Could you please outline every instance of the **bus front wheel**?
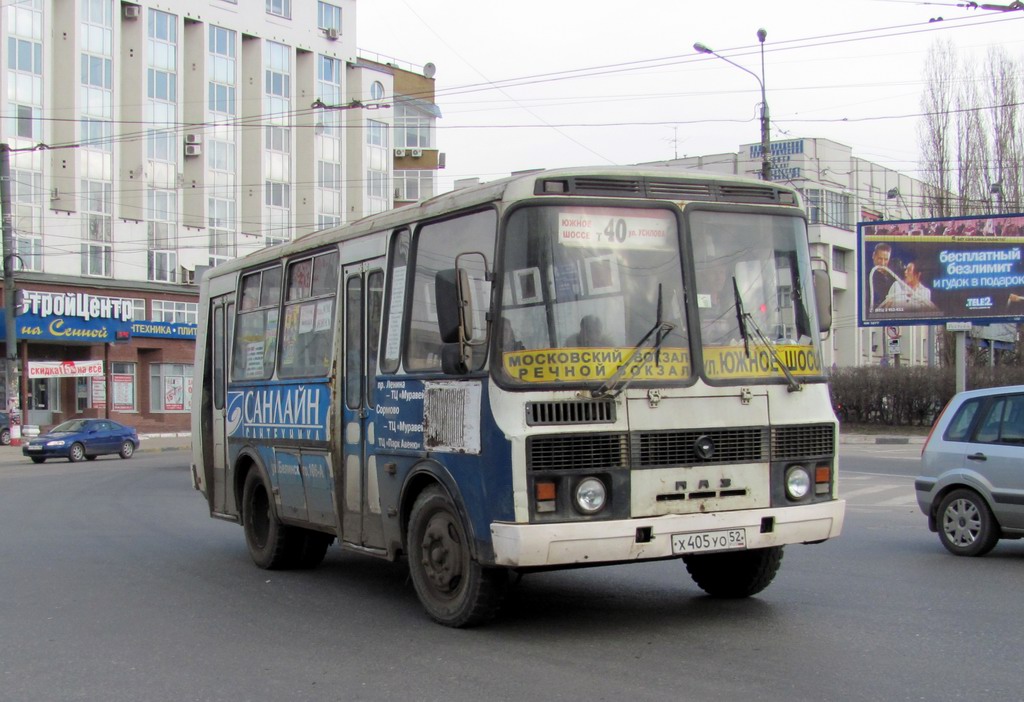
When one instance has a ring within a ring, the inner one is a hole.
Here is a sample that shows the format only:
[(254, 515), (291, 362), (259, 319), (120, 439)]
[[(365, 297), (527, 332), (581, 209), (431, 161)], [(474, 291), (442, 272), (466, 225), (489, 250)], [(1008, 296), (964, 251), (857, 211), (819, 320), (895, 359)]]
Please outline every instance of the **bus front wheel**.
[(408, 559), (411, 578), (420, 601), (430, 617), (443, 625), (454, 627), (472, 626), (492, 619), (497, 613), (507, 592), (508, 576), (506, 570), (483, 567), (472, 558), (466, 529), (451, 498), (438, 486), (425, 489), (417, 498), (410, 516), (407, 534)]
[(779, 569), (783, 555), (783, 546), (768, 548), (694, 555), (683, 557), (686, 567), (694, 582), (710, 596), (718, 598), (745, 598), (759, 593), (771, 583)]
[(293, 539), (289, 528), (278, 521), (274, 512), (270, 497), (271, 493), (259, 470), (254, 468), (249, 471), (244, 484), (242, 505), (243, 513), (243, 526), (248, 548), (253, 561), (260, 567), (266, 569), (279, 569), (289, 567), (293, 559)]

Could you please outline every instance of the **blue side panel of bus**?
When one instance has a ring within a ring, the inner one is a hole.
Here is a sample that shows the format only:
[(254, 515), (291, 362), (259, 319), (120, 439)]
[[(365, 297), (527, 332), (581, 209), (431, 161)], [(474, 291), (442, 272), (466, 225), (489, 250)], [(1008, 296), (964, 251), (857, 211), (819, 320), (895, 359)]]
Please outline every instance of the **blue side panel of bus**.
[(245, 387), (232, 387), (227, 394), (227, 433), (232, 465), (243, 446), (254, 446), (280, 496), (281, 517), (332, 526), (336, 524), (328, 450), (328, 423), (330, 400), (330, 389), (326, 382), (295, 381), (270, 383)]
[(393, 478), (382, 474), (379, 480), (383, 510), (399, 504), (401, 487), (414, 469), (425, 465), (434, 471), (461, 503), (466, 512), (478, 545), (478, 553), (485, 557), (491, 553), (490, 524), (495, 521), (514, 521), (514, 509), (510, 444), (496, 425), (491, 414), (486, 380), (481, 383), (480, 417), (466, 418), (465, 426), (479, 426), (479, 453), (442, 450), (426, 445), (424, 437), (424, 382), (418, 379), (378, 377), (376, 444), (374, 448), (380, 466), (389, 461), (396, 463), (397, 473)]

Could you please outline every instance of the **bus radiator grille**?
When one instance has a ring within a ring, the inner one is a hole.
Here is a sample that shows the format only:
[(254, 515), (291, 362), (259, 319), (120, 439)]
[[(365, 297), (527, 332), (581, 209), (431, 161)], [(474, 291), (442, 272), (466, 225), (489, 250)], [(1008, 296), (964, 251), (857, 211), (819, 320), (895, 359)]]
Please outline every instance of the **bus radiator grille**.
[(526, 405), (526, 420), (528, 425), (534, 426), (603, 423), (614, 423), (616, 418), (614, 400), (593, 400), (591, 401), (575, 401), (531, 402)]
[(835, 443), (835, 426), (831, 424), (816, 425), (777, 426), (772, 428), (772, 459), (777, 460), (800, 459), (809, 457), (830, 456), (834, 455)]
[[(768, 431), (762, 427), (649, 432), (638, 432), (634, 441), (633, 465), (640, 468), (665, 467), (706, 464), (764, 462), (769, 454)], [(714, 447), (713, 453), (706, 457), (699, 456), (696, 449), (697, 441), (703, 437), (710, 439)]]
[(528, 465), (531, 470), (587, 470), (624, 468), (628, 466), (628, 442), (627, 435), (623, 433), (540, 436), (529, 438), (527, 442), (527, 457)]

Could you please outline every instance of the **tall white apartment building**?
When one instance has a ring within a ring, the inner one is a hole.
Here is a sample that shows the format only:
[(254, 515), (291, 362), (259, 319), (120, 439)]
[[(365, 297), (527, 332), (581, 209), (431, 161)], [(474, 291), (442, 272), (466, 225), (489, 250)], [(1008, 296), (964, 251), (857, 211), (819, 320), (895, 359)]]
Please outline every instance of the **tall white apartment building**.
[[(0, 36), (5, 54), (0, 70), (0, 141), (10, 146), (17, 289), (44, 303), (38, 310), (71, 310), (62, 296), (99, 300), (108, 309), (132, 309), (131, 322), (113, 318), (103, 333), (91, 327), (70, 337), (70, 324), (95, 325), (104, 321), (66, 318), (53, 327), (52, 318), (19, 313), (17, 331), (22, 376), (20, 398), (27, 424), (47, 425), (75, 415), (121, 416), (142, 429), (186, 428), (196, 316), (196, 273), (232, 257), (393, 207), (394, 69), (356, 59), (356, 0), (4, 0), (0, 5)], [(104, 377), (29, 379), (33, 364), (104, 359)]]

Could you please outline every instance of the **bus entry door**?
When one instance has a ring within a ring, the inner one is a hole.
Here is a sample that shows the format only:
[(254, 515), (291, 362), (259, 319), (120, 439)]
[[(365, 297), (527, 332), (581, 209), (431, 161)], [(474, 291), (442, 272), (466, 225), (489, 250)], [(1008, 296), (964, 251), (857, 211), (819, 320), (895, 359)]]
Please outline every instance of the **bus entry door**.
[(383, 259), (344, 267), (344, 360), (342, 425), (340, 435), (343, 441), (343, 495), (341, 500), (342, 540), (366, 548), (380, 548), (384, 546), (383, 530), (373, 442), (374, 436), (377, 361), (384, 287)]

